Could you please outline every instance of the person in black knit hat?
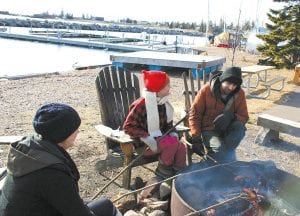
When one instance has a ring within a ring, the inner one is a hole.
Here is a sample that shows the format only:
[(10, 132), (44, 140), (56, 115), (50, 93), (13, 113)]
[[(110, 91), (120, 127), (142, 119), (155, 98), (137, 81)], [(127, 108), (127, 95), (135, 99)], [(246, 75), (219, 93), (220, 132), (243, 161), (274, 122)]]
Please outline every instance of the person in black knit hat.
[(79, 131), (81, 120), (77, 112), (71, 107), (65, 104), (57, 103), (50, 103), (39, 108), (36, 113), (33, 120), (33, 124), (36, 134), (25, 137), (20, 141), (12, 144), (9, 151), (7, 166), (7, 174), (0, 198), (0, 215), (3, 216), (62, 216), (120, 216), (121, 214), (110, 200), (103, 198), (88, 202), (81, 199), (79, 194), (78, 181), (80, 176), (76, 165), (66, 150), (73, 146)]
[(71, 107), (67, 105), (63, 104), (55, 103), (57, 104), (51, 103), (53, 104), (48, 104), (44, 106), (37, 110), (36, 114), (33, 120), (33, 124), (35, 131), (39, 134), (45, 139), (53, 142), (54, 143), (60, 143), (63, 141), (79, 128), (81, 120), (77, 112)]
[(219, 78), (220, 82), (223, 83), (225, 81), (227, 81), (231, 83), (236, 84), (236, 85), (239, 89), (242, 83), (242, 79), (241, 68), (237, 67), (232, 67), (227, 69), (222, 73), (221, 74)]
[(242, 81), (241, 68), (237, 67), (231, 67), (226, 69), (223, 73), (216, 73), (211, 79), (197, 94), (191, 106), (189, 117), (189, 124), (191, 136), (190, 142), (194, 143), (193, 147), (195, 152), (199, 154), (204, 154), (202, 142), (208, 149), (210, 154), (219, 162), (236, 160), (235, 150), (245, 135), (245, 125), (249, 118), (247, 107), (245, 94), (241, 87)]

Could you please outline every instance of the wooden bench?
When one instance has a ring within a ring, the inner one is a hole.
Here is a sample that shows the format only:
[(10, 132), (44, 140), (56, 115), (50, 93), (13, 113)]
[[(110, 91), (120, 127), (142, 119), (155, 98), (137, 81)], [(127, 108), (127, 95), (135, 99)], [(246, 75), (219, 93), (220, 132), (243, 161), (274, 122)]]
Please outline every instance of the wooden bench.
[(300, 87), (297, 87), (294, 92), (289, 95), (289, 99), (283, 103), (275, 106), (271, 109), (259, 114), (257, 121), (257, 125), (262, 126), (255, 140), (256, 143), (263, 145), (271, 140), (275, 140), (279, 138), (279, 132), (289, 134), (293, 136), (300, 137), (300, 118), (299, 114), (300, 98)]
[(255, 140), (256, 143), (261, 144), (263, 145), (271, 140), (275, 140), (279, 138), (279, 132), (286, 133), (295, 136), (300, 137), (300, 123), (275, 116), (267, 114), (262, 114), (258, 116), (257, 125), (263, 126), (263, 127), (259, 132)]
[[(284, 88), (284, 82), (286, 79), (286, 77), (279, 76), (277, 77), (272, 79), (266, 82), (261, 84), (263, 86), (267, 89), (266, 95), (262, 96), (262, 98), (266, 98), (270, 95), (271, 91), (271, 90), (280, 91)], [(281, 85), (278, 87), (274, 87), (276, 88), (272, 87), (272, 86), (278, 83), (280, 83), (281, 81)]]

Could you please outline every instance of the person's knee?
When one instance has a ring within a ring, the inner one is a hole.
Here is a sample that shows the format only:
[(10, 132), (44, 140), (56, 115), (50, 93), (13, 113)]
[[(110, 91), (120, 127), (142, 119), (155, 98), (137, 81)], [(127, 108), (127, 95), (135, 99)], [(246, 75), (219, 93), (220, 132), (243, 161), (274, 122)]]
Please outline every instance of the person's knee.
[(87, 205), (91, 211), (93, 211), (94, 214), (98, 216), (113, 216), (115, 215), (117, 210), (111, 201), (112, 200), (110, 200), (106, 198), (101, 198), (88, 203)]
[(244, 123), (241, 123), (243, 122), (236, 120), (238, 121), (235, 121), (231, 124), (229, 128), (229, 132), (232, 131), (237, 131), (241, 133), (241, 134), (245, 134), (245, 127)]
[(231, 125), (230, 129), (227, 134), (224, 138), (224, 142), (227, 149), (233, 149), (237, 148), (237, 147), (240, 143), (244, 137), (245, 135), (245, 126), (242, 122), (238, 121), (236, 121)]
[(167, 150), (172, 150), (176, 151), (179, 147), (181, 143), (179, 142), (177, 138), (169, 136), (168, 137), (164, 137), (163, 139), (159, 141), (159, 147), (162, 151)]
[(240, 121), (234, 121), (229, 128), (226, 136), (224, 137), (234, 137), (241, 140), (245, 135), (245, 125)]

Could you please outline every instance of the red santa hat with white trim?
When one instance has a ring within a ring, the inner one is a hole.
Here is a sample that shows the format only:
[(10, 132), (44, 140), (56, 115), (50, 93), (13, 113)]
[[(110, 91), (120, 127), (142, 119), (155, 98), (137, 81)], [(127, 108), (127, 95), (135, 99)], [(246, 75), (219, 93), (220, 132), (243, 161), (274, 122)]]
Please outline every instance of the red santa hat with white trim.
[(170, 81), (168, 76), (166, 72), (162, 71), (150, 70), (151, 71), (143, 70), (142, 70), (144, 81), (144, 85), (147, 90), (151, 92), (158, 92), (166, 86)]

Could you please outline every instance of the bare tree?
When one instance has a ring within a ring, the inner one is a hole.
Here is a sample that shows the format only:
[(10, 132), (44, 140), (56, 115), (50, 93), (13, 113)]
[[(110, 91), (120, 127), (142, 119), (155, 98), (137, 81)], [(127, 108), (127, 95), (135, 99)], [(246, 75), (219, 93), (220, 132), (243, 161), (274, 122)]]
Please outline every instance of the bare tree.
[(239, 25), (241, 12), (241, 8), (240, 6), (238, 20), (236, 29), (235, 36), (233, 43), (233, 50), (232, 61), (231, 59), (232, 64), (230, 65), (234, 66), (234, 64), (235, 52), (238, 45), (239, 38), (239, 34), (240, 24)]

